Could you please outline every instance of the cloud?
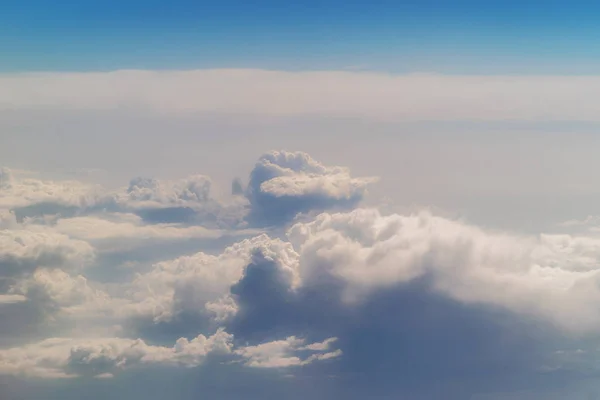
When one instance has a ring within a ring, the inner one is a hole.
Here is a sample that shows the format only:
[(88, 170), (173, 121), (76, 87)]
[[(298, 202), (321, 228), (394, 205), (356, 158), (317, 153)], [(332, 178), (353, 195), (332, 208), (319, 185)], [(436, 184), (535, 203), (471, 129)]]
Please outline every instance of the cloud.
[(203, 175), (193, 175), (182, 179), (169, 181), (146, 178), (135, 178), (131, 180), (129, 186), (123, 191), (115, 193), (101, 201), (109, 208), (113, 207), (121, 211), (136, 213), (149, 223), (176, 223), (197, 224), (221, 228), (233, 227), (242, 224), (245, 203), (238, 198), (228, 199), (214, 199), (211, 192), (212, 183), (210, 179)]
[(157, 321), (168, 320), (183, 312), (213, 315), (218, 320), (223, 320), (237, 313), (237, 304), (231, 296), (230, 288), (242, 280), (248, 265), (257, 257), (271, 261), (286, 275), (291, 286), (297, 283), (296, 269), (297, 257), (290, 245), (277, 239), (271, 239), (264, 234), (254, 238), (244, 240), (225, 249), (221, 255), (214, 256), (202, 252), (168, 261), (157, 263), (150, 272), (138, 275), (129, 290), (129, 295), (134, 301), (131, 307), (135, 308), (134, 313), (151, 316)]
[(108, 294), (89, 285), (87, 279), (81, 275), (72, 276), (60, 269), (48, 269), (42, 268), (34, 272), (31, 277), (22, 280), (11, 287), (11, 293), (26, 297), (30, 301), (44, 302), (46, 307), (51, 307), (68, 315), (74, 315), (80, 319), (93, 317), (97, 319), (98, 315), (93, 312), (101, 311), (105, 314), (112, 314), (112, 300)]
[(323, 342), (304, 346), (304, 340), (294, 337), (289, 337), (285, 340), (275, 341), (253, 346), (249, 346), (236, 350), (235, 353), (247, 359), (245, 363), (247, 366), (259, 368), (281, 368), (293, 366), (301, 366), (306, 365), (318, 360), (324, 360), (336, 358), (342, 355), (342, 350), (337, 350), (332, 352), (311, 354), (303, 359), (296, 354), (303, 350), (307, 350), (312, 352), (319, 351), (323, 351), (329, 349), (329, 345), (334, 342), (337, 338), (330, 338)]
[(143, 219), (135, 214), (116, 213), (118, 214), (101, 214), (97, 216), (87, 216), (59, 219), (52, 226), (52, 230), (71, 236), (69, 237), (85, 240), (103, 251), (113, 251), (124, 250), (150, 243), (170, 242), (194, 239), (216, 239), (228, 233), (224, 230), (208, 229), (201, 226), (188, 226), (180, 224), (150, 224), (144, 223)]
[(99, 378), (110, 378), (120, 371), (145, 365), (195, 367), (203, 363), (209, 355), (224, 355), (231, 354), (239, 357), (246, 366), (264, 368), (278, 368), (307, 365), (313, 362), (331, 359), (342, 355), (339, 350), (327, 353), (312, 351), (311, 355), (302, 360), (294, 354), (302, 351), (303, 340), (292, 337), (285, 340), (265, 343), (255, 346), (242, 347), (234, 349), (233, 336), (219, 328), (212, 336), (199, 335), (191, 340), (180, 337), (172, 347), (149, 345), (142, 339), (108, 338), (79, 339), (71, 338), (52, 338), (24, 346), (0, 350), (0, 375), (12, 375), (45, 378), (70, 378), (82, 376), (89, 376)]
[(376, 180), (372, 178), (353, 178), (346, 168), (325, 166), (313, 159), (308, 154), (300, 152), (273, 151), (260, 157), (251, 173), (247, 193), (251, 206), (251, 211), (248, 218), (255, 223), (280, 224), (294, 218), (298, 213), (323, 210), (334, 208), (349, 208), (354, 206), (362, 199), (366, 192), (366, 186)]
[(3, 294), (1, 295), (0, 296), (0, 305), (5, 304), (12, 304), (22, 302), (27, 300), (26, 296), (15, 294)]
[(242, 69), (217, 69), (213, 70), (168, 71), (149, 71), (129, 70), (89, 73), (17, 73), (0, 75), (0, 108), (10, 111), (28, 109), (106, 110), (127, 108), (155, 113), (181, 113), (230, 114), (271, 117), (321, 116), (348, 117), (402, 121), (427, 120), (460, 121), (538, 120), (598, 121), (600, 106), (594, 98), (600, 86), (600, 78), (592, 76), (473, 76), (422, 74), (407, 74), (399, 75), (368, 72), (335, 71), (291, 72)]
[[(238, 225), (242, 222), (245, 203), (241, 198), (221, 200), (214, 199), (211, 195), (211, 182), (208, 177), (201, 175), (194, 175), (178, 180), (162, 180), (146, 178), (135, 178), (130, 181), (129, 186), (113, 190), (76, 181), (55, 181), (20, 177), (12, 173), (5, 167), (2, 171), (3, 188), (0, 192), (0, 209), (12, 210), (17, 221), (31, 220), (45, 222), (54, 219), (110, 212), (117, 213), (134, 213), (149, 223), (183, 223), (210, 226), (214, 228), (226, 228)], [(0, 223), (4, 224), (10, 221), (3, 211)]]
[(568, 331), (581, 332), (597, 332), (600, 328), (600, 314), (593, 305), (599, 300), (597, 259), (600, 255), (600, 238), (563, 235), (518, 236), (488, 232), (474, 226), (425, 213), (407, 216), (396, 215), (382, 216), (377, 210), (360, 209), (344, 214), (321, 214), (315, 221), (293, 225), (288, 234), (300, 256), (299, 272), (303, 283), (320, 280), (324, 273), (344, 282), (346, 300), (353, 301), (370, 292), (389, 288), (422, 278), (429, 279), (434, 290), (456, 301), (468, 303), (493, 305), (549, 321)]
[(211, 179), (202, 175), (196, 175), (174, 182), (163, 182), (153, 179), (143, 178), (139, 177), (131, 180), (126, 192), (126, 197), (130, 200), (144, 204), (144, 202), (163, 204), (184, 204), (188, 202), (196, 203), (210, 200)]
[(57, 266), (68, 269), (77, 269), (89, 264), (95, 255), (94, 250), (87, 242), (70, 238), (69, 236), (43, 229), (27, 228), (21, 227), (17, 229), (0, 229), (0, 278), (15, 278), (31, 272), (41, 266), (50, 267)]
[(191, 340), (180, 338), (173, 347), (147, 345), (142, 339), (107, 338), (87, 339), (53, 338), (22, 347), (0, 350), (0, 374), (19, 375), (47, 378), (67, 378), (81, 376), (92, 376), (102, 378), (110, 377), (117, 371), (146, 364), (177, 365), (192, 367), (199, 365), (210, 353), (230, 353), (232, 348), (232, 336), (220, 329), (212, 336), (199, 335)]
[[(81, 225), (95, 223), (101, 231), (107, 231), (109, 222), (102, 222), (108, 213), (121, 214), (139, 226), (142, 221), (134, 221), (127, 214), (136, 214), (147, 224), (173, 224), (200, 225), (214, 229), (243, 228), (247, 222), (255, 226), (276, 225), (284, 224), (300, 213), (352, 208), (364, 198), (368, 184), (375, 182), (376, 178), (352, 177), (348, 169), (337, 166), (325, 166), (302, 152), (272, 151), (261, 156), (250, 173), (249, 184), (244, 193), (240, 180), (233, 181), (231, 199), (214, 199), (211, 193), (212, 181), (204, 175), (193, 175), (179, 180), (162, 180), (138, 177), (131, 180), (128, 186), (115, 190), (108, 190), (98, 186), (68, 181), (47, 181), (29, 178), (24, 179), (15, 177), (6, 168), (3, 173), (7, 176), (4, 190), (0, 194), (0, 206), (13, 212), (17, 221), (50, 222), (66, 218), (71, 220), (57, 222), (73, 229), (76, 222)], [(139, 228), (141, 235), (155, 235), (152, 228)], [(14, 217), (2, 215), (1, 224), (8, 224)], [(100, 214), (100, 219), (83, 218)], [(124, 224), (118, 228), (122, 233), (126, 228)]]
[(72, 211), (74, 209), (85, 207), (93, 204), (102, 191), (100, 186), (87, 184), (77, 181), (54, 181), (31, 178), (25, 178), (15, 175), (9, 168), (1, 168), (0, 173), (0, 208), (24, 210), (35, 215), (37, 211), (49, 214)]

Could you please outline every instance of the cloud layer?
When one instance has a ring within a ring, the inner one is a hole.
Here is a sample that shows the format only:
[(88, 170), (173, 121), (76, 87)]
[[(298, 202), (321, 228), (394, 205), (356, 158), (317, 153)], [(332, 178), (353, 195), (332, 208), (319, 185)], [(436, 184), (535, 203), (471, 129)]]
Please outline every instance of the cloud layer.
[(98, 73), (38, 73), (4, 74), (0, 76), (0, 109), (9, 110), (37, 109), (102, 110), (129, 109), (163, 113), (231, 114), (270, 117), (291, 117), (303, 115), (353, 117), (404, 121), (425, 120), (464, 120), (487, 121), (510, 120), (544, 121), (553, 120), (582, 121), (598, 121), (600, 106), (594, 97), (600, 86), (600, 78), (593, 76), (456, 76), (424, 74), (397, 75), (341, 71), (297, 72), (233, 69), (169, 71), (144, 71), (128, 70)]

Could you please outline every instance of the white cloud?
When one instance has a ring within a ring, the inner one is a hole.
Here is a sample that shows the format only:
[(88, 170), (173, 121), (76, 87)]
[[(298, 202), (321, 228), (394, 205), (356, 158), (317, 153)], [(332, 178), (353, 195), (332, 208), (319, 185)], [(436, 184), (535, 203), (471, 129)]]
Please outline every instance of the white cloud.
[[(111, 283), (95, 281), (93, 277), (103, 274), (106, 260), (119, 262), (121, 255), (103, 253), (133, 245), (203, 238), (216, 238), (232, 230), (212, 230), (189, 224), (151, 223), (138, 211), (147, 209), (192, 208), (197, 211), (211, 204), (222, 205), (211, 198), (209, 179), (199, 175), (175, 181), (133, 180), (130, 187), (111, 192), (76, 183), (56, 182), (25, 179), (1, 171), (6, 203), (0, 203), (0, 310), (4, 319), (14, 318), (14, 328), (4, 330), (15, 337), (2, 342), (9, 346), (46, 337), (39, 342), (0, 350), (0, 374), (46, 377), (92, 376), (107, 379), (123, 369), (144, 365), (197, 366), (215, 351), (253, 368), (280, 368), (300, 366), (341, 356), (336, 337), (346, 344), (370, 306), (379, 302), (359, 303), (386, 290), (402, 290), (402, 285), (425, 277), (430, 289), (452, 302), (492, 305), (525, 317), (549, 321), (569, 332), (597, 334), (600, 330), (600, 313), (595, 305), (600, 301), (599, 277), (600, 239), (593, 228), (579, 235), (523, 235), (495, 232), (428, 213), (383, 216), (378, 210), (360, 209), (345, 213), (326, 212), (307, 222), (297, 223), (287, 230), (287, 241), (275, 237), (280, 229), (232, 245), (215, 255), (202, 252), (158, 262), (147, 259), (126, 259), (142, 267), (134, 277), (117, 276)], [(349, 205), (362, 198), (370, 178), (354, 178), (346, 168), (322, 165), (304, 153), (280, 151), (263, 154), (253, 170), (247, 192), (251, 212), (261, 209), (267, 219), (289, 212), (312, 211)], [(94, 208), (88, 213), (69, 218), (21, 219), (5, 208), (39, 201)], [(183, 336), (176, 330), (217, 325), (237, 334), (235, 344), (251, 340), (254, 345), (234, 346), (233, 337), (222, 329), (211, 337), (181, 338), (172, 347), (147, 344), (155, 334)], [(266, 342), (259, 335), (274, 326), (288, 335), (304, 324), (309, 338), (317, 331), (330, 339), (312, 344), (296, 337)], [(386, 320), (372, 329), (392, 329), (406, 322), (395, 315), (382, 313), (372, 320)], [(569, 223), (565, 226), (595, 225), (596, 217)], [(344, 303), (334, 300), (340, 281)], [(114, 338), (133, 333), (141, 339)], [(97, 260), (93, 270), (82, 268)], [(141, 257), (138, 251), (126, 257)], [(175, 254), (179, 246), (168, 246)], [(389, 330), (381, 335), (389, 341)]]
[[(278, 368), (307, 365), (313, 362), (338, 357), (342, 354), (340, 350), (323, 353), (329, 347), (319, 343), (302, 347), (305, 341), (291, 336), (285, 340), (269, 342), (253, 346), (234, 348), (232, 335), (219, 328), (212, 336), (199, 335), (191, 340), (179, 338), (172, 347), (149, 345), (144, 340), (112, 337), (102, 337), (81, 339), (75, 338), (49, 338), (39, 342), (19, 347), (0, 349), (0, 375), (10, 375), (46, 378), (71, 378), (81, 376), (90, 376), (98, 378), (110, 378), (120, 371), (145, 365), (195, 367), (203, 363), (210, 354), (230, 355), (240, 357), (246, 366), (264, 368)], [(304, 358), (295, 355), (307, 351), (313, 354), (304, 354)], [(336, 339), (331, 337), (323, 343), (331, 343)]]
[(17, 294), (3, 294), (5, 295), (0, 294), (0, 305), (5, 304), (12, 304), (22, 302), (28, 300), (25, 296)]
[(132, 299), (130, 313), (151, 316), (157, 321), (170, 319), (180, 311), (207, 312), (214, 315), (217, 320), (222, 320), (237, 313), (237, 305), (230, 295), (230, 288), (241, 280), (247, 265), (251, 262), (254, 255), (258, 253), (267, 260), (275, 262), (278, 268), (288, 277), (290, 287), (298, 286), (297, 267), (297, 255), (289, 244), (277, 239), (271, 239), (266, 235), (261, 235), (254, 238), (241, 241), (225, 249), (222, 254), (215, 256), (200, 252), (190, 256), (184, 256), (173, 260), (157, 263), (151, 272), (138, 275), (128, 291), (128, 297)]
[(29, 272), (41, 266), (59, 266), (63, 268), (80, 268), (90, 263), (94, 256), (94, 250), (87, 242), (70, 238), (69, 236), (45, 229), (27, 228), (21, 227), (17, 229), (0, 229), (0, 277), (9, 277)]
[(113, 314), (115, 305), (114, 300), (105, 292), (89, 285), (88, 280), (82, 275), (73, 276), (60, 269), (49, 269), (43, 268), (37, 270), (29, 277), (12, 286), (10, 292), (17, 295), (23, 296), (32, 301), (50, 303), (57, 307), (57, 311), (82, 319), (87, 318), (95, 318), (100, 314)]
[[(330, 352), (322, 352), (329, 349), (331, 343), (335, 342), (338, 338), (330, 338), (321, 343), (315, 343), (304, 346), (305, 340), (291, 336), (284, 340), (274, 341), (261, 344), (254, 346), (249, 346), (237, 349), (235, 353), (246, 359), (245, 365), (258, 368), (281, 368), (295, 366), (301, 366), (309, 364), (315, 361), (324, 360), (338, 357), (342, 355), (342, 351), (340, 349)], [(300, 353), (303, 351), (319, 352), (302, 357)]]
[(93, 204), (101, 192), (100, 186), (87, 184), (77, 181), (55, 181), (43, 180), (32, 178), (23, 178), (12, 173), (10, 169), (6, 168), (0, 168), (0, 208), (4, 208), (8, 209), (18, 207), (23, 207), (39, 203), (44, 203), (48, 202), (67, 207), (71, 206), (78, 207), (84, 207)]
[[(99, 186), (76, 181), (52, 181), (14, 175), (8, 168), (3, 168), (0, 172), (2, 188), (0, 192), (0, 227), (13, 222), (17, 219), (52, 222), (60, 217), (79, 216), (92, 213), (113, 212), (129, 213), (133, 212), (144, 213), (152, 219), (174, 217), (179, 220), (183, 219), (190, 223), (202, 223), (229, 227), (239, 224), (243, 218), (245, 203), (242, 199), (214, 199), (211, 195), (211, 182), (208, 177), (201, 175), (193, 175), (179, 180), (164, 180), (141, 178), (132, 179), (129, 186), (111, 190)], [(14, 211), (14, 216), (7, 214), (9, 209)], [(158, 217), (151, 212), (159, 211)], [(162, 215), (159, 210), (164, 210)]]
[(567, 235), (541, 235), (537, 237), (520, 236), (488, 232), (461, 222), (434, 216), (428, 213), (406, 216), (397, 215), (383, 216), (376, 210), (359, 209), (345, 214), (322, 214), (314, 222), (297, 224), (291, 228), (288, 234), (300, 256), (299, 270), (303, 284), (309, 284), (326, 272), (346, 282), (348, 300), (356, 301), (369, 292), (391, 287), (425, 276), (431, 278), (434, 289), (456, 300), (471, 303), (485, 303), (505, 308), (515, 312), (544, 318), (565, 329), (578, 332), (600, 331), (600, 313), (595, 305), (600, 299), (599, 279), (600, 237), (575, 237)]
[(188, 202), (204, 202), (210, 200), (211, 179), (202, 175), (196, 175), (175, 181), (160, 181), (155, 179), (137, 178), (131, 180), (125, 196), (128, 200), (142, 203), (147, 202), (151, 204), (155, 203), (162, 204), (184, 204)]
[(198, 226), (184, 226), (180, 224), (145, 224), (140, 216), (133, 214), (118, 213), (120, 214), (100, 214), (102, 215), (59, 219), (52, 227), (54, 231), (65, 234), (73, 238), (85, 240), (93, 244), (96, 248), (106, 251), (111, 251), (128, 248), (154, 241), (162, 242), (179, 240), (219, 238), (227, 232), (220, 230), (213, 230)]
[(353, 178), (348, 169), (336, 166), (326, 166), (311, 158), (308, 154), (301, 152), (273, 151), (260, 156), (251, 173), (247, 192), (252, 208), (250, 218), (267, 224), (281, 223), (293, 218), (299, 213), (317, 210), (324, 210), (339, 207), (352, 207), (361, 200), (366, 193), (366, 186), (376, 180), (375, 178)]
[(329, 167), (322, 164), (312, 158), (307, 154), (302, 152), (272, 151), (261, 156), (254, 169), (253, 174), (259, 181), (252, 189), (277, 197), (285, 197), (322, 196), (337, 200), (348, 199), (363, 195), (367, 184), (373, 182), (375, 178), (352, 178), (347, 168), (337, 166)]
[(200, 365), (210, 353), (231, 353), (233, 336), (222, 330), (218, 330), (214, 335), (207, 337), (202, 334), (191, 340), (179, 338), (173, 347), (153, 346), (140, 339), (110, 338), (77, 339), (71, 338), (51, 338), (25, 346), (0, 350), (0, 375), (15, 375), (48, 378), (64, 378), (82, 376), (92, 376), (103, 378), (112, 376), (115, 372), (132, 367), (151, 364), (192, 367)]
[(596, 76), (472, 76), (421, 74), (396, 75), (367, 72), (332, 71), (312, 72), (295, 72), (223, 69), (218, 70), (164, 71), (141, 71), (129, 70), (93, 73), (21, 73), (0, 75), (0, 109), (9, 110), (32, 109), (72, 109), (76, 110), (129, 108), (146, 110), (150, 112), (175, 113), (239, 114), (265, 116), (298, 116), (302, 115), (343, 116), (396, 120), (573, 120), (599, 121), (600, 103), (595, 99), (600, 86), (600, 78)]

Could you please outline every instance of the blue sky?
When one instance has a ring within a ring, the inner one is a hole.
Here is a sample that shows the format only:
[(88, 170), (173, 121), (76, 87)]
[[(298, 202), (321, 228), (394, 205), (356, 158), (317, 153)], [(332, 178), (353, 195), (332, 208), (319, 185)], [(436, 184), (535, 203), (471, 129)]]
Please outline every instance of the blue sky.
[(244, 67), (293, 70), (359, 68), (392, 72), (425, 71), (456, 73), (592, 73), (599, 65), (598, 41), (600, 33), (595, 17), (600, 10), (600, 6), (593, 2), (535, 1), (377, 1), (373, 2), (319, 1), (288, 2), (272, 1), (249, 2), (232, 0), (214, 2), (178, 0), (174, 1), (101, 1), (51, 2), (43, 0), (10, 1), (3, 2), (0, 23), (0, 71), (63, 70), (106, 70), (126, 68), (169, 69)]

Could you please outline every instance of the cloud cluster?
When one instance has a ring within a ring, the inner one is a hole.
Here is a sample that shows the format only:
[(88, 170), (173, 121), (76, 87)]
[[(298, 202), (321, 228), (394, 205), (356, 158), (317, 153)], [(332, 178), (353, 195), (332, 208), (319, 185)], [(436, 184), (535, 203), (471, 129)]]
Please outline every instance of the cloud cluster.
[(271, 239), (264, 234), (232, 245), (217, 257), (202, 252), (168, 261), (157, 263), (150, 272), (138, 275), (129, 290), (129, 295), (137, 301), (132, 305), (138, 315), (149, 315), (156, 321), (168, 320), (182, 312), (193, 312), (211, 315), (218, 320), (223, 320), (237, 313), (237, 304), (231, 296), (231, 288), (243, 278), (246, 268), (256, 257), (273, 262), (286, 277), (289, 287), (297, 286), (297, 255), (289, 244), (277, 239)]
[[(365, 197), (367, 185), (374, 182), (375, 178), (353, 178), (347, 168), (324, 165), (302, 152), (272, 151), (261, 156), (250, 173), (248, 186), (244, 192), (240, 180), (234, 181), (232, 199), (215, 199), (211, 193), (212, 181), (204, 175), (194, 175), (182, 179), (169, 181), (139, 177), (132, 179), (128, 186), (114, 190), (104, 189), (100, 186), (68, 181), (48, 181), (32, 178), (18, 178), (6, 168), (2, 170), (2, 190), (0, 194), (0, 210), (12, 210), (17, 220), (37, 219), (51, 222), (58, 217), (101, 217), (95, 220), (81, 218), (76, 222), (103, 224), (99, 230), (108, 229), (108, 222), (101, 222), (113, 213), (124, 214), (117, 218), (126, 218), (134, 223), (202, 225), (214, 229), (223, 229), (235, 227), (277, 225), (286, 224), (298, 214), (333, 209), (347, 209), (355, 206)], [(132, 219), (125, 214), (136, 214), (141, 220)], [(0, 223), (5, 224), (11, 221), (3, 216)], [(122, 225), (119, 230), (129, 229)], [(146, 234), (151, 234), (150, 229), (146, 229)], [(62, 224), (75, 224), (69, 221)]]
[[(0, 375), (31, 377), (112, 377), (128, 369), (193, 367), (212, 362), (230, 370), (279, 371), (299, 377), (308, 374), (343, 378), (348, 391), (337, 390), (333, 397), (402, 394), (412, 398), (429, 391), (432, 378), (441, 385), (463, 385), (447, 398), (457, 399), (529, 380), (584, 367), (568, 348), (579, 346), (586, 352), (598, 344), (594, 337), (600, 332), (599, 285), (600, 238), (592, 228), (576, 234), (522, 235), (483, 229), (468, 223), (423, 212), (407, 215), (383, 214), (376, 209), (357, 208), (373, 179), (352, 177), (346, 168), (325, 166), (304, 153), (279, 151), (263, 154), (251, 172), (247, 187), (235, 183), (236, 213), (255, 229), (240, 231), (241, 221), (215, 227), (205, 210), (220, 211), (228, 207), (210, 196), (211, 181), (201, 175), (172, 182), (138, 179), (118, 191), (97, 190), (83, 202), (69, 200), (67, 185), (9, 176), (1, 194), (5, 206), (0, 213), (0, 318), (8, 323), (0, 323)], [(18, 216), (24, 207), (37, 206), (39, 198), (46, 204), (68, 204), (78, 212), (36, 216)], [(178, 213), (178, 222), (163, 220), (182, 208), (191, 210), (188, 218)], [(217, 248), (203, 248), (228, 236)], [(22, 193), (27, 202), (16, 202), (16, 193)], [(360, 392), (376, 385), (378, 393)], [(158, 217), (147, 212), (168, 211)], [(119, 258), (128, 251), (128, 263)]]
[(232, 336), (221, 330), (208, 337), (200, 335), (190, 341), (184, 338), (179, 339), (173, 347), (152, 346), (139, 339), (103, 338), (82, 340), (65, 338), (54, 338), (19, 348), (13, 348), (0, 351), (0, 373), (51, 378), (60, 378), (75, 377), (81, 375), (100, 377), (110, 377), (118, 370), (142, 364), (154, 364), (181, 365), (190, 367), (198, 365), (211, 353), (230, 353)]
[[(336, 338), (331, 338), (322, 343), (303, 346), (304, 340), (291, 337), (281, 341), (269, 342), (254, 346), (234, 348), (233, 336), (220, 328), (216, 333), (207, 337), (201, 334), (190, 340), (182, 337), (171, 347), (150, 345), (141, 339), (107, 338), (82, 339), (62, 338), (52, 338), (22, 347), (0, 350), (0, 374), (47, 378), (71, 378), (81, 376), (89, 376), (99, 378), (111, 378), (118, 371), (143, 365), (153, 365), (194, 367), (200, 365), (211, 355), (223, 355), (232, 354), (248, 367), (274, 368), (307, 365), (315, 361), (335, 358), (342, 353), (338, 350), (327, 353), (323, 353)], [(314, 353), (302, 360), (294, 354), (305, 351)]]

